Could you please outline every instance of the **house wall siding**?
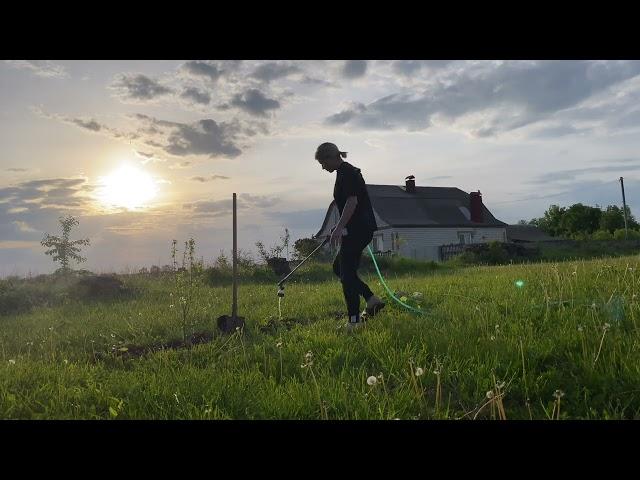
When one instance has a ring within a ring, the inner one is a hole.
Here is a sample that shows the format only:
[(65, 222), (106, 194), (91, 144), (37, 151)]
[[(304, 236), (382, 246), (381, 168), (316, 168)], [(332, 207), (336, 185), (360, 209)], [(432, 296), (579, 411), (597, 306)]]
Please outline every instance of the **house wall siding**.
[[(401, 256), (414, 259), (439, 261), (439, 247), (442, 245), (455, 244), (459, 243), (458, 232), (467, 232), (471, 233), (471, 243), (483, 243), (491, 241), (506, 242), (506, 227), (434, 227), (418, 228), (387, 228), (375, 231), (371, 246), (374, 251), (385, 251), (394, 250)], [(338, 208), (334, 205), (326, 226), (320, 236), (328, 235), (332, 227), (339, 222)], [(401, 239), (399, 248), (394, 248), (394, 237), (397, 233)], [(376, 214), (376, 220), (379, 227), (388, 226)]]

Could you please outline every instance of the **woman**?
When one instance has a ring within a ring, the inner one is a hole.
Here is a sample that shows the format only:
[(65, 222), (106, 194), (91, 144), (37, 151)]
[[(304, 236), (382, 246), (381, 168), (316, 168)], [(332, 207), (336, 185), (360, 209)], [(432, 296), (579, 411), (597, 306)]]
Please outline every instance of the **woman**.
[[(371, 203), (363, 177), (360, 170), (342, 159), (347, 157), (347, 152), (341, 152), (334, 143), (322, 143), (317, 150), (314, 158), (321, 164), (323, 170), (330, 172), (337, 172), (333, 196), (341, 216), (338, 223), (331, 233), (330, 242), (332, 246), (340, 246), (340, 250), (333, 263), (333, 271), (340, 278), (347, 307), (349, 321), (346, 326), (350, 330), (363, 324), (366, 319), (381, 310), (385, 305), (356, 274), (363, 251), (370, 242), (377, 227)], [(367, 301), (367, 307), (365, 311), (359, 314), (360, 294)]]

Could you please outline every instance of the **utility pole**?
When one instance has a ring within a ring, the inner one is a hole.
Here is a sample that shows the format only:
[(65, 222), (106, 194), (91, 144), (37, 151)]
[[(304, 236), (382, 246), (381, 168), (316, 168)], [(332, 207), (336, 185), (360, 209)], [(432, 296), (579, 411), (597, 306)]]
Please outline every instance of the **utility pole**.
[(622, 191), (623, 205), (624, 223), (625, 227), (625, 239), (627, 239), (627, 225), (626, 206), (625, 195), (624, 190), (623, 177), (620, 177), (621, 187)]

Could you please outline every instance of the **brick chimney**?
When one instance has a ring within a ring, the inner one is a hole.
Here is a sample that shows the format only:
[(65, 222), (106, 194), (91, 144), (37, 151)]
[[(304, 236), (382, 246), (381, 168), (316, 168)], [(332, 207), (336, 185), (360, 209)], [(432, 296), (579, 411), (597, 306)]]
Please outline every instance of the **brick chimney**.
[(412, 175), (410, 175), (406, 177), (405, 182), (405, 191), (408, 193), (414, 193), (416, 192), (415, 185), (415, 177)]
[(483, 218), (482, 197), (479, 190), (476, 192), (472, 192), (469, 194), (470, 200), (470, 221), (477, 223), (483, 223)]

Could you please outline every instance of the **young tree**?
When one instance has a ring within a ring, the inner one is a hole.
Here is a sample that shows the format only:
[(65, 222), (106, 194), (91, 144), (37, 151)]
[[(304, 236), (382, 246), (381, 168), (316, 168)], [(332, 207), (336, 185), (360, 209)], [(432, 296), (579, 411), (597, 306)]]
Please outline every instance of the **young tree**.
[(42, 246), (51, 249), (44, 253), (52, 256), (54, 262), (60, 261), (61, 266), (59, 270), (66, 274), (71, 271), (69, 264), (72, 259), (79, 263), (87, 260), (79, 255), (80, 250), (79, 246), (90, 246), (90, 239), (83, 239), (72, 241), (68, 240), (72, 227), (79, 224), (79, 220), (69, 215), (58, 219), (62, 227), (62, 237), (54, 236), (46, 234), (41, 243)]

